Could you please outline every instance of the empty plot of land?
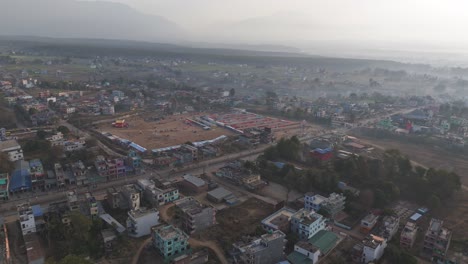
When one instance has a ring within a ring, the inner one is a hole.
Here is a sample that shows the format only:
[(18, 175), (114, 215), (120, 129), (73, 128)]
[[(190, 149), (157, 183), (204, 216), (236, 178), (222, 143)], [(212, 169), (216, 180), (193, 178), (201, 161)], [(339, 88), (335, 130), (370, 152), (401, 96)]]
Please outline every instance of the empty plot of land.
[(101, 124), (98, 128), (99, 131), (104, 132), (108, 132), (121, 138), (127, 139), (149, 149), (161, 148), (176, 145), (182, 144), (188, 141), (192, 142), (210, 140), (218, 137), (222, 135), (230, 136), (234, 133), (225, 129), (217, 127), (214, 127), (209, 130), (205, 130), (201, 127), (185, 121), (192, 116), (188, 115), (176, 115), (167, 117), (165, 119), (158, 121), (146, 121), (140, 117), (136, 117), (125, 121), (129, 124), (128, 128), (114, 128), (111, 123), (107, 124)]

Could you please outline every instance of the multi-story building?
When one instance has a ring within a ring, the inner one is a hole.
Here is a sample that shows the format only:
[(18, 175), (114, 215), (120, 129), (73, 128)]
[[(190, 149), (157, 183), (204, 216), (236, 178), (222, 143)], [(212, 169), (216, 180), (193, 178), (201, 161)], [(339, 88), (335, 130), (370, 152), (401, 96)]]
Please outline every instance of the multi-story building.
[(34, 189), (44, 189), (45, 181), (45, 176), (46, 176), (42, 163), (39, 159), (34, 159), (29, 161), (30, 173), (32, 185), (33, 190)]
[(8, 140), (4, 141), (0, 141), (0, 152), (4, 152), (4, 153), (8, 154), (10, 160), (12, 161), (23, 160), (24, 156), (23, 157), (23, 152), (21, 147), (16, 140)]
[(141, 180), (137, 180), (137, 184), (142, 191), (144, 199), (150, 203), (154, 206), (159, 206), (179, 199), (179, 193), (178, 189), (171, 187), (165, 189), (161, 189), (156, 187), (154, 181), (143, 179), (139, 179)]
[(418, 229), (416, 223), (412, 222), (407, 222), (401, 233), (400, 238), (400, 247), (407, 249), (410, 249), (413, 245), (416, 239), (417, 231)]
[(68, 209), (71, 211), (76, 211), (80, 209), (77, 192), (73, 190), (74, 191), (68, 191), (67, 194), (67, 201)]
[(318, 194), (316, 194), (309, 192), (310, 193), (306, 193), (304, 199), (304, 208), (310, 211), (314, 210), (314, 211), (318, 212), (321, 208), (322, 204), (327, 198)]
[(400, 218), (396, 216), (385, 216), (382, 221), (382, 223), (381, 236), (387, 240), (388, 241), (390, 241), (394, 235), (395, 235), (399, 228)]
[(84, 165), (82, 161), (78, 161), (72, 164), (71, 165), (71, 169), (73, 176), (74, 176), (76, 185), (85, 185), (89, 183), (88, 178), (88, 171), (86, 167)]
[(108, 180), (117, 178), (125, 175), (126, 171), (123, 159), (118, 158), (112, 159), (107, 159), (101, 155), (97, 157), (95, 162), (95, 166), (99, 175), (99, 176), (104, 177)]
[(31, 233), (35, 233), (36, 231), (36, 226), (35, 219), (32, 208), (29, 203), (25, 203), (17, 206), (17, 209), (19, 221), (23, 236)]
[(123, 199), (120, 192), (114, 187), (111, 187), (106, 190), (107, 193), (106, 198), (107, 196), (107, 201), (109, 205), (112, 209), (115, 209), (120, 208), (122, 199)]
[(176, 206), (180, 209), (180, 218), (182, 222), (182, 226), (183, 230), (189, 234), (202, 230), (215, 224), (216, 222), (216, 210), (211, 206), (203, 205), (196, 200), (192, 197), (187, 197), (182, 199), (175, 202)]
[(134, 150), (130, 151), (126, 159), (126, 164), (135, 170), (141, 168), (142, 160), (142, 159)]
[(4, 200), (8, 200), (9, 198), (9, 174), (7, 173), (0, 173), (0, 199)]
[(282, 231), (276, 230), (276, 231), (262, 235), (261, 237), (253, 240), (247, 243), (237, 243), (233, 244), (236, 251), (239, 252), (235, 258), (241, 263), (262, 264), (266, 264), (277, 263), (285, 259), (284, 250), (286, 242), (285, 235)]
[(91, 217), (94, 218), (98, 216), (99, 212), (98, 204), (97, 201), (94, 196), (93, 197), (91, 193), (86, 193), (85, 195), (87, 203), (88, 212)]
[(345, 207), (345, 202), (346, 198), (343, 194), (331, 193), (327, 199), (322, 203), (322, 207), (333, 219), (336, 214), (337, 214), (342, 211)]
[(60, 132), (58, 132), (58, 133), (47, 138), (45, 139), (49, 141), (52, 147), (55, 146), (63, 146), (64, 142), (64, 138), (62, 133)]
[(285, 207), (284, 207), (261, 221), (261, 223), (264, 230), (269, 231), (282, 230), (280, 231), (287, 232), (290, 228), (290, 222), (292, 215), (297, 212), (296, 211), (292, 209)]
[(363, 250), (362, 261), (363, 263), (367, 263), (375, 261), (380, 259), (384, 253), (384, 251), (387, 245), (387, 240), (384, 238), (372, 235), (368, 236), (363, 242)]
[(123, 205), (124, 208), (128, 208), (130, 210), (136, 210), (140, 209), (140, 193), (137, 189), (134, 184), (130, 184), (122, 187), (121, 192), (124, 201), (127, 204)]
[(364, 217), (361, 221), (360, 226), (360, 232), (366, 234), (367, 234), (374, 228), (377, 223), (379, 217), (378, 216), (373, 214), (374, 213), (370, 213)]
[(192, 157), (193, 162), (194, 161), (198, 160), (198, 148), (194, 146), (186, 144), (184, 144), (180, 147), (183, 149), (190, 152)]
[(199, 193), (204, 192), (208, 190), (208, 184), (202, 179), (189, 174), (183, 176), (183, 181), (180, 182), (180, 184), (184, 189), (185, 190), (194, 193)]
[(152, 228), (152, 241), (153, 245), (164, 258), (164, 260), (166, 263), (175, 258), (186, 253), (191, 252), (190, 246), (188, 242), (189, 236), (179, 229), (171, 225), (160, 225)]
[(63, 144), (63, 150), (67, 152), (70, 152), (80, 150), (85, 148), (86, 144), (85, 140), (81, 139), (77, 139), (79, 140), (65, 141)]
[(430, 222), (429, 226), (425, 234), (423, 248), (423, 252), (427, 254), (431, 257), (433, 261), (437, 262), (438, 261), (445, 261), (448, 248), (449, 248), (452, 235), (451, 231), (443, 226), (443, 220), (433, 218)]
[(310, 211), (305, 209), (301, 209), (291, 216), (291, 231), (297, 234), (300, 239), (309, 239), (321, 230), (325, 229), (325, 220), (323, 216), (313, 211)]
[(136, 210), (132, 210), (128, 212), (128, 217), (126, 223), (127, 227), (128, 235), (134, 237), (139, 237), (151, 234), (151, 228), (159, 224), (159, 212), (155, 209), (147, 209), (141, 208)]
[(57, 186), (57, 187), (61, 187), (65, 186), (66, 182), (65, 174), (61, 165), (62, 164), (56, 163), (54, 165), (54, 170), (56, 178)]

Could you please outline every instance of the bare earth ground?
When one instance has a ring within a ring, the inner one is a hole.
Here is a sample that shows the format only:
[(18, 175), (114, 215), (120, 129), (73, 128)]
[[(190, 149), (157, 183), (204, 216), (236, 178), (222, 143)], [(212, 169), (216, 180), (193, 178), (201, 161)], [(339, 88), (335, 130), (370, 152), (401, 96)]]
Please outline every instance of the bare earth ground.
[(195, 125), (189, 125), (184, 122), (186, 118), (190, 118), (192, 115), (177, 115), (168, 117), (164, 120), (147, 122), (141, 117), (135, 117), (129, 120), (125, 120), (129, 123), (129, 128), (116, 128), (112, 127), (111, 123), (107, 124), (101, 124), (98, 128), (99, 131), (103, 132), (108, 132), (119, 137), (132, 141), (148, 149), (152, 149), (165, 147), (182, 144), (188, 141), (194, 142), (213, 139), (222, 135), (228, 136), (234, 134), (233, 133), (225, 129), (218, 127), (208, 130), (204, 130), (200, 127)]
[[(452, 170), (459, 175), (463, 184), (468, 186), (468, 159), (465, 159), (458, 155), (453, 154), (445, 150), (432, 146), (428, 146), (404, 143), (393, 140), (382, 140), (363, 137), (358, 137), (363, 143), (367, 143), (387, 149), (398, 149), (412, 160), (424, 166), (442, 169)], [(445, 225), (453, 231), (453, 238), (457, 240), (465, 240), (468, 236), (468, 193), (464, 187), (463, 190), (457, 193), (451, 201), (444, 203), (443, 207), (433, 213), (444, 219)]]
[(232, 245), (232, 243), (238, 241), (242, 236), (254, 233), (262, 219), (274, 212), (273, 207), (257, 199), (251, 198), (245, 202), (236, 206), (223, 210), (217, 212), (216, 217), (218, 224), (198, 234), (195, 234), (195, 238), (201, 241), (211, 241), (219, 243), (224, 250), (229, 249)]

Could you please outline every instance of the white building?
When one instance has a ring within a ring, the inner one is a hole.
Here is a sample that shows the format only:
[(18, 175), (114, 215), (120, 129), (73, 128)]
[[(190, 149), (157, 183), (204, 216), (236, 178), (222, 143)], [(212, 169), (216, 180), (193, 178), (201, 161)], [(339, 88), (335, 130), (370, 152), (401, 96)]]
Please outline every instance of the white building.
[(16, 140), (9, 140), (5, 141), (0, 141), (0, 151), (5, 153), (8, 154), (10, 160), (12, 161), (23, 160), (24, 156), (23, 157), (23, 152), (21, 148), (21, 147)]
[(364, 263), (368, 263), (374, 261), (379, 260), (382, 256), (387, 245), (386, 240), (386, 239), (374, 235), (370, 235), (363, 243), (363, 254), (362, 259)]
[(313, 211), (310, 211), (305, 209), (301, 209), (294, 214), (291, 218), (291, 231), (297, 234), (300, 239), (309, 239), (321, 230), (325, 229), (325, 220), (323, 216)]
[(295, 244), (294, 249), (294, 253), (292, 254), (298, 254), (298, 253), (311, 260), (313, 264), (317, 263), (320, 255), (321, 254), (320, 249), (316, 247), (310, 243), (306, 241), (300, 241)]
[(18, 205), (17, 208), (19, 219), (20, 225), (22, 232), (23, 235), (36, 232), (36, 226), (35, 219), (32, 208), (29, 203), (25, 203), (25, 204)]
[(321, 208), (323, 202), (327, 200), (327, 198), (323, 196), (316, 194), (310, 193), (306, 193), (304, 199), (304, 208), (310, 211), (314, 210), (315, 211), (319, 211)]
[(65, 141), (63, 145), (64, 145), (64, 151), (69, 152), (84, 149), (86, 144), (87, 143), (83, 140), (79, 140), (75, 141)]
[(48, 140), (51, 144), (51, 146), (56, 146), (63, 145), (64, 143), (63, 133), (59, 132), (58, 133), (47, 138), (45, 139)]
[(151, 228), (159, 224), (159, 212), (155, 209), (150, 209), (146, 210), (142, 208), (138, 210), (132, 210), (128, 212), (128, 216), (126, 224), (127, 226), (128, 235), (132, 237), (136, 237), (136, 238), (151, 234)]
[(390, 241), (394, 235), (395, 235), (399, 228), (400, 218), (395, 216), (385, 216), (382, 221), (383, 222), (382, 231), (382, 237)]

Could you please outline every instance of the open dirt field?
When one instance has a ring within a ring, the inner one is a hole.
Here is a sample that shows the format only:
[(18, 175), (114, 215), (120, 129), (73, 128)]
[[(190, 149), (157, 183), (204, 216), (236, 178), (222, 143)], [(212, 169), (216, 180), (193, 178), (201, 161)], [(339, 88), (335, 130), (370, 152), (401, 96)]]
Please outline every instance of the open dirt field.
[(238, 241), (242, 236), (254, 233), (259, 226), (262, 219), (274, 212), (274, 209), (269, 205), (262, 201), (252, 198), (245, 202), (236, 206), (224, 210), (218, 211), (216, 215), (217, 225), (206, 230), (199, 234), (199, 239), (203, 241), (217, 241), (225, 251), (226, 250), (231, 247), (233, 242)]
[(213, 128), (210, 130), (204, 130), (200, 127), (192, 124), (188, 124), (185, 122), (186, 118), (190, 118), (190, 115), (178, 115), (166, 117), (164, 120), (156, 121), (146, 121), (141, 117), (136, 117), (125, 121), (129, 123), (129, 128), (113, 128), (111, 123), (105, 124), (100, 124), (97, 129), (101, 132), (108, 132), (119, 137), (132, 141), (148, 149), (152, 149), (165, 147), (182, 144), (188, 141), (194, 142), (213, 139), (222, 135), (230, 136), (234, 133), (225, 129), (217, 127)]

